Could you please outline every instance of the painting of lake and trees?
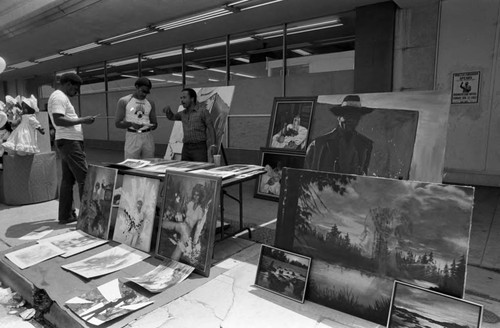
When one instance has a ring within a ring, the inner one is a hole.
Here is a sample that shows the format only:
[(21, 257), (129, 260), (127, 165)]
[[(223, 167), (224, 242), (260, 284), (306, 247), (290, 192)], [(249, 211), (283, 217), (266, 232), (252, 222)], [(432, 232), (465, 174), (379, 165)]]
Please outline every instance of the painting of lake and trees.
[(278, 213), (275, 246), (313, 258), (306, 299), (385, 326), (389, 311), (393, 283), (396, 279), (458, 297), (463, 297), (465, 280), (474, 189), (470, 187), (351, 175), (343, 175), (331, 173), (285, 168), (282, 177), (283, 184)]

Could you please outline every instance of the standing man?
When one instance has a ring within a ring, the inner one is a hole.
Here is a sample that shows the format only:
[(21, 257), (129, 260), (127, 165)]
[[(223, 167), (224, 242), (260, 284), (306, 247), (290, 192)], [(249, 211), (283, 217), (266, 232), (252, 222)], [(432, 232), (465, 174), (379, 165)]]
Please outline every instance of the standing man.
[(60, 88), (51, 94), (48, 101), (48, 113), (55, 129), (55, 143), (61, 159), (62, 173), (62, 177), (59, 194), (59, 203), (58, 218), (59, 224), (66, 224), (77, 220), (76, 214), (73, 205), (73, 186), (76, 182), (78, 185), (80, 199), (82, 198), (87, 169), (86, 155), (84, 151), (83, 134), (81, 124), (90, 124), (94, 123), (96, 116), (88, 116), (79, 118), (69, 98), (74, 96), (78, 93), (83, 80), (76, 73), (66, 73), (61, 76), (60, 81)]
[(152, 87), (151, 81), (148, 78), (143, 77), (136, 79), (135, 86), (136, 89), (134, 93), (123, 97), (118, 100), (115, 118), (115, 127), (126, 130), (124, 152), (125, 159), (132, 159), (153, 158), (155, 147), (154, 139), (151, 131), (158, 127), (154, 102), (146, 99)]
[(373, 109), (361, 106), (361, 102), (359, 96), (355, 95), (347, 95), (340, 105), (333, 106), (330, 110), (337, 118), (338, 124), (332, 131), (324, 135), (318, 137), (310, 143), (306, 153), (304, 168), (323, 171), (348, 174), (367, 175), (373, 145), (373, 141), (356, 131), (359, 122), (362, 116), (370, 113)]
[(209, 157), (212, 158), (213, 151), (217, 149), (215, 142), (215, 131), (211, 116), (208, 110), (200, 106), (197, 102), (197, 94), (192, 88), (186, 88), (182, 90), (180, 101), (185, 110), (173, 114), (169, 105), (164, 110), (166, 117), (170, 120), (177, 120), (182, 121), (183, 131), (183, 144), (181, 160), (186, 161), (208, 162)]

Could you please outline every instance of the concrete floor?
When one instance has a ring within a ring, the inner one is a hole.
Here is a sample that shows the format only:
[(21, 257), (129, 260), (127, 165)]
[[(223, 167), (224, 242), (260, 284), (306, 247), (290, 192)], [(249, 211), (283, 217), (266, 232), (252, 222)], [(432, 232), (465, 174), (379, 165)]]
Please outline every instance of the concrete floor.
[[(466, 294), (464, 298), (484, 305), (483, 327), (500, 327), (500, 209), (498, 205), (500, 201), (500, 188), (484, 187), (476, 187), (474, 213), (473, 213), (466, 283)], [(55, 230), (68, 230), (74, 228), (74, 224), (63, 226), (57, 224), (57, 200), (47, 202), (23, 206), (14, 207), (0, 204), (0, 251), (25, 243), (18, 238), (42, 226), (47, 226)], [(244, 206), (243, 210), (245, 225), (252, 227), (253, 232), (252, 239), (258, 242), (273, 244), (276, 214), (278, 209), (278, 203), (253, 197), (254, 193), (254, 180), (243, 184), (244, 200)], [(88, 163), (98, 165), (104, 162), (118, 162), (123, 160), (121, 151), (87, 149)], [(226, 197), (224, 209), (225, 218), (236, 223), (238, 219), (238, 208), (237, 203)], [(229, 187), (228, 192), (237, 194), (237, 187)], [(5, 312), (0, 310), (0, 324), (2, 317)]]

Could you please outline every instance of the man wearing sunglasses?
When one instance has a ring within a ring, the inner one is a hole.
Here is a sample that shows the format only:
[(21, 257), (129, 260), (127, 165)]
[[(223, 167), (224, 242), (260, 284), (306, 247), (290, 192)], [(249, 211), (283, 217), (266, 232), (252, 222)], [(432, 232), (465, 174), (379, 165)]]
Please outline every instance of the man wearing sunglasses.
[(154, 102), (146, 99), (152, 87), (151, 81), (148, 78), (143, 77), (136, 79), (134, 93), (123, 97), (118, 100), (115, 118), (115, 127), (126, 130), (124, 152), (125, 159), (132, 159), (153, 158), (155, 147), (154, 139), (151, 131), (157, 128), (157, 119)]

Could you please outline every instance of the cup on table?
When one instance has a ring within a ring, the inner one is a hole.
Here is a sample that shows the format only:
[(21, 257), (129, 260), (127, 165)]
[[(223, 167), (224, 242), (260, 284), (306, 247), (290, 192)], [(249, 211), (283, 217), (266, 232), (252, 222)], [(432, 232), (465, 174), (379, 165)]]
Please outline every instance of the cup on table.
[(215, 166), (221, 166), (221, 155), (213, 155), (213, 158)]

